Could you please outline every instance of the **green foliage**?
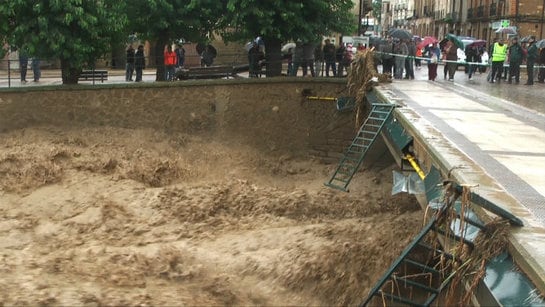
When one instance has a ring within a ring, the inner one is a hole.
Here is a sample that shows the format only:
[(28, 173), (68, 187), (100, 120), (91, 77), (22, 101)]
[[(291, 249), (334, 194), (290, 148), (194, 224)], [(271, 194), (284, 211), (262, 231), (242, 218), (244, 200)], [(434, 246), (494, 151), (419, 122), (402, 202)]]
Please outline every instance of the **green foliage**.
[(373, 0), (372, 4), (373, 8), (372, 8), (375, 19), (380, 23), (381, 19), (382, 7), (382, 0)]
[(357, 26), (355, 17), (351, 11), (354, 6), (353, 0), (271, 0), (267, 1), (257, 0), (226, 0), (226, 15), (224, 19), (226, 26), (222, 32), (223, 36), (230, 40), (245, 41), (260, 35), (269, 39), (275, 39), (283, 41), (295, 40), (312, 41), (320, 41), (323, 35), (329, 35), (335, 32), (348, 34), (354, 32)]
[(172, 41), (183, 38), (187, 41), (193, 41), (195, 42), (206, 41), (207, 35), (220, 26), (218, 21), (223, 14), (224, 10), (224, 4), (219, 0), (133, 0), (128, 3), (128, 14), (130, 18), (129, 30), (139, 34), (142, 38), (153, 41), (165, 39)]
[(138, 33), (139, 37), (156, 42), (156, 46), (182, 38), (196, 42), (205, 42), (215, 30), (227, 40), (246, 41), (259, 35), (276, 45), (288, 40), (319, 41), (322, 35), (329, 35), (336, 32), (346, 34), (354, 33), (357, 26), (356, 19), (351, 12), (354, 5), (353, 0), (152, 0), (92, 0), (10, 0), (0, 2), (0, 40), (27, 49), (30, 56), (53, 59), (59, 58), (63, 67), (63, 79), (66, 72), (72, 75), (84, 66), (91, 65), (119, 42), (125, 42), (128, 34)]
[(98, 0), (94, 1), (80, 0), (40, 0), (36, 1), (18, 0), (0, 1), (0, 15), (4, 21), (0, 22), (0, 39), (4, 39), (11, 44), (27, 50), (29, 55), (41, 58), (53, 59), (60, 58), (63, 71), (63, 81), (66, 81), (64, 73), (70, 71), (72, 75), (68, 76), (73, 81), (73, 74), (78, 72), (82, 67), (93, 65), (96, 60), (110, 50), (112, 42), (119, 40), (119, 36), (127, 22), (125, 11), (124, 1), (110, 0)]
[(127, 10), (130, 22), (128, 29), (133, 33), (137, 33), (140, 38), (151, 41), (155, 45), (151, 55), (152, 60), (157, 64), (157, 81), (164, 80), (163, 68), (163, 46), (183, 38), (185, 41), (198, 42), (208, 42), (214, 30), (220, 27), (220, 20), (224, 13), (225, 9), (223, 0), (133, 0), (128, 3)]

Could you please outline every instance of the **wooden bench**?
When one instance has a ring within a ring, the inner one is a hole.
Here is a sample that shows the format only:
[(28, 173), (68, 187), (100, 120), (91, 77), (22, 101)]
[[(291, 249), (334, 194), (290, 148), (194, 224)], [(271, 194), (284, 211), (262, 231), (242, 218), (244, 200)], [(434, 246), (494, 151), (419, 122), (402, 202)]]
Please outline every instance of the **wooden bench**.
[(84, 70), (80, 73), (79, 77), (79, 81), (99, 81), (103, 82), (108, 79), (108, 71), (104, 70)]
[(176, 71), (175, 75), (176, 79), (180, 80), (195, 79), (206, 79), (223, 78), (236, 77), (237, 72), (234, 66), (228, 65), (217, 65), (219, 66), (199, 67), (191, 67), (187, 69), (183, 69)]

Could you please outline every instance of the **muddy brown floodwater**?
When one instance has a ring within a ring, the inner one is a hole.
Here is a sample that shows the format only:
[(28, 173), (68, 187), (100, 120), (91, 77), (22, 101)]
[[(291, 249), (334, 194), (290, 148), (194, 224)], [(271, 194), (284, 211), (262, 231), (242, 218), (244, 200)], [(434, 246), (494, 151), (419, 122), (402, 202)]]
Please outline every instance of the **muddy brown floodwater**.
[(414, 198), (404, 195), (391, 196), (391, 173), (394, 166), (390, 160), (358, 173), (351, 184), (351, 193), (344, 193), (326, 188), (323, 184), (336, 166), (286, 152), (273, 155), (225, 138), (217, 139), (143, 129), (126, 129), (109, 127), (64, 129), (46, 126), (14, 130), (0, 134), (0, 303), (7, 305), (51, 304), (56, 305), (332, 305), (360, 303), (377, 280), (421, 227), (422, 213)]

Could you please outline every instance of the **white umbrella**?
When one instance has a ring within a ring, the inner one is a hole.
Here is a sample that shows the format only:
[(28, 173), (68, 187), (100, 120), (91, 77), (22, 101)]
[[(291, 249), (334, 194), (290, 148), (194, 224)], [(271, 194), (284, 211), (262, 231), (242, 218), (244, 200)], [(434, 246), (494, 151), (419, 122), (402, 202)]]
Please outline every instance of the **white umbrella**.
[(508, 34), (517, 34), (517, 30), (516, 27), (511, 26), (509, 27), (502, 27), (498, 28), (495, 32), (497, 33)]
[(545, 39), (541, 39), (543, 40), (540, 40), (535, 43), (537, 48), (545, 48)]
[(249, 42), (245, 44), (244, 49), (247, 51), (245, 52), (249, 52), (253, 45), (253, 42)]
[(288, 49), (293, 49), (297, 46), (296, 45), (295, 43), (288, 43), (283, 46), (282, 45), (281, 52), (286, 53), (290, 50)]

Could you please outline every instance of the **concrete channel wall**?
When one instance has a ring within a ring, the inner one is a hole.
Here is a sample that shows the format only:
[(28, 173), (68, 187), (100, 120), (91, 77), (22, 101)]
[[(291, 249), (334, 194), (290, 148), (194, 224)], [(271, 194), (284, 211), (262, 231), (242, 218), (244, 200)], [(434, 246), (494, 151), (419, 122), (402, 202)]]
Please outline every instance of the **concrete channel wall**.
[(354, 136), (354, 112), (337, 112), (335, 102), (323, 100), (306, 100), (302, 93), (324, 97), (337, 97), (346, 86), (346, 81), (339, 79), (316, 80), (306, 79), (269, 79), (265, 81), (253, 79), (175, 82), (169, 83), (118, 84), (87, 86), (51, 86), (0, 90), (0, 132), (28, 127), (53, 125), (61, 127), (110, 126), (129, 128), (150, 128), (175, 133), (181, 132), (221, 138), (228, 136), (267, 151), (280, 151), (287, 150), (293, 153), (307, 154), (335, 162)]
[[(477, 191), (478, 195), (494, 206), (504, 209), (513, 214), (515, 218), (526, 221), (522, 227), (512, 226), (510, 230), (508, 255), (502, 255), (487, 264), (487, 275), (490, 271), (493, 281), (484, 280), (475, 292), (474, 303), (480, 305), (486, 305), (543, 306), (544, 299), (535, 293), (545, 293), (545, 270), (541, 246), (543, 234), (541, 228), (535, 226), (528, 222), (528, 213), (521, 209), (521, 204), (514, 198), (479, 165), (444, 136), (444, 131), (440, 131), (407, 105), (387, 87), (376, 87), (375, 92), (380, 102), (396, 104), (393, 114), (395, 125), (402, 127), (396, 130), (397, 137), (403, 134), (412, 138), (411, 147), (420, 167), (427, 173), (433, 168), (439, 171), (442, 179), (452, 181), (461, 186), (466, 185)], [(477, 215), (480, 220), (487, 223), (498, 217), (498, 211), (493, 212), (474, 202), (471, 208)], [(400, 150), (387, 131), (382, 132), (388, 147), (394, 157), (399, 155)], [(417, 197), (423, 209), (427, 209), (429, 200), (425, 197)]]

